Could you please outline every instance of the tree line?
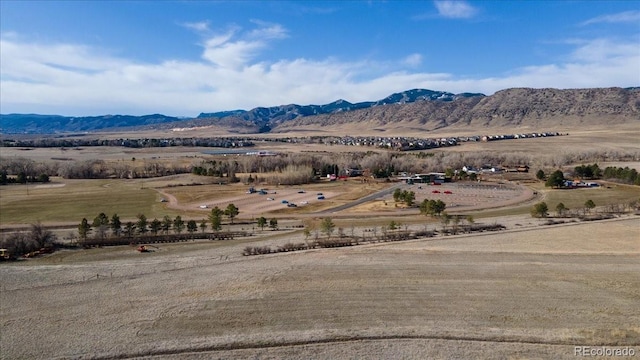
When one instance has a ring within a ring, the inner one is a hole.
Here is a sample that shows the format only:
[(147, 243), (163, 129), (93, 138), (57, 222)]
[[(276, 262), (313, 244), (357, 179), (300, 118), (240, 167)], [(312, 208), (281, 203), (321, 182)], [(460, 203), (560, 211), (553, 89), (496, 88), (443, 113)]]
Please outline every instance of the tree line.
[(628, 184), (639, 185), (640, 187), (640, 176), (637, 170), (632, 168), (626, 167), (606, 167), (603, 172), (602, 176), (607, 179), (613, 179), (621, 181)]
[[(596, 203), (591, 199), (587, 199), (584, 203), (582, 208), (572, 209), (568, 208), (563, 202), (559, 202), (555, 207), (556, 217), (582, 217), (590, 214), (596, 207)], [(619, 214), (628, 211), (640, 210), (640, 200), (632, 200), (625, 204), (610, 204), (602, 207), (602, 213)], [(535, 204), (530, 210), (531, 216), (537, 218), (546, 218), (550, 216), (550, 209), (547, 203), (543, 201)]]
[(29, 176), (24, 172), (20, 172), (15, 176), (9, 176), (6, 171), (2, 170), (0, 172), (0, 185), (15, 184), (40, 183), (47, 183), (51, 180), (47, 174), (41, 174), (37, 176)]
[(153, 235), (168, 235), (171, 231), (175, 234), (180, 234), (185, 231), (193, 235), (199, 230), (203, 233), (210, 227), (212, 231), (221, 231), (223, 223), (223, 216), (226, 216), (232, 225), (240, 210), (233, 204), (228, 204), (226, 208), (223, 210), (216, 206), (211, 211), (207, 219), (203, 219), (198, 222), (195, 220), (185, 220), (179, 215), (174, 218), (166, 215), (161, 219), (155, 218), (151, 221), (143, 214), (138, 214), (135, 221), (131, 221), (123, 222), (120, 218), (117, 213), (110, 217), (104, 213), (100, 213), (90, 222), (87, 218), (83, 218), (77, 228), (79, 237), (82, 241), (86, 241), (93, 232), (94, 239), (104, 240), (110, 237), (123, 237), (132, 238), (136, 236)]
[[(625, 183), (635, 185), (640, 185), (640, 176), (637, 170), (629, 167), (606, 167), (603, 171), (596, 163), (589, 165), (582, 165), (576, 166), (573, 170), (573, 175), (581, 179), (599, 179), (616, 180)], [(536, 176), (539, 180), (545, 180), (545, 186), (557, 188), (564, 186), (565, 178), (562, 170), (556, 170), (547, 176), (542, 169), (537, 171)]]
[(95, 179), (118, 178), (147, 178), (187, 173), (191, 171), (188, 165), (171, 164), (167, 165), (157, 161), (137, 160), (133, 158), (129, 161), (106, 162), (102, 160), (51, 161), (39, 162), (25, 158), (0, 158), (0, 181), (4, 184), (32, 182), (40, 182), (53, 176), (57, 176), (68, 179)]

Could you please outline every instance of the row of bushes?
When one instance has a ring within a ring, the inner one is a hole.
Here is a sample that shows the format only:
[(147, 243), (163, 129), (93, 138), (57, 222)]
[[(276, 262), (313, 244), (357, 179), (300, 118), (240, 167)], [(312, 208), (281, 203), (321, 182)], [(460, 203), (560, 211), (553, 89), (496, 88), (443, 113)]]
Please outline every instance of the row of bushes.
[(193, 233), (181, 234), (183, 233), (170, 234), (148, 235), (141, 235), (133, 237), (113, 237), (101, 239), (99, 238), (89, 238), (83, 241), (82, 244), (85, 248), (90, 247), (127, 245), (138, 244), (148, 244), (167, 243), (188, 241), (198, 239), (221, 240), (231, 240), (237, 237), (245, 237), (250, 235), (249, 233), (242, 231), (221, 231), (219, 232), (210, 232), (198, 234)]
[[(386, 232), (379, 236), (368, 238), (364, 236), (361, 238), (345, 236), (341, 236), (334, 238), (319, 239), (305, 243), (287, 243), (278, 247), (273, 249), (269, 246), (248, 246), (243, 250), (242, 255), (247, 256), (285, 252), (306, 250), (318, 248), (330, 248), (352, 246), (382, 242), (387, 242), (402, 241), (426, 237), (434, 237), (438, 232), (425, 230), (416, 232), (402, 231)], [(446, 235), (459, 233), (461, 231), (464, 233), (490, 231), (497, 231), (506, 229), (505, 225), (497, 224), (472, 224), (474, 225), (463, 226), (459, 229), (443, 229), (442, 234)]]

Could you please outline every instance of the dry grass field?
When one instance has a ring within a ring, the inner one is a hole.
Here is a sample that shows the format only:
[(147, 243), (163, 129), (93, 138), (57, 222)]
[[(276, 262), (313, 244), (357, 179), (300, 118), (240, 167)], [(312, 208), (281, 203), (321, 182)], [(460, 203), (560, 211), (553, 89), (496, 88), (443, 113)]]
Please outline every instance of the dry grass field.
[[(534, 202), (546, 201), (552, 213), (559, 201), (574, 210), (590, 199), (600, 206), (640, 199), (640, 188), (610, 183), (596, 189), (554, 190), (525, 178), (510, 181), (496, 176), (492, 182), (447, 184), (439, 186), (350, 181), (324, 182), (301, 186), (255, 185), (256, 189), (267, 188), (268, 195), (246, 194), (247, 184), (219, 184), (215, 178), (185, 174), (158, 178), (127, 180), (73, 180), (54, 178), (51, 184), (0, 186), (0, 226), (4, 229), (41, 221), (46, 225), (62, 225), (73, 231), (84, 216), (91, 221), (99, 212), (118, 213), (123, 221), (133, 220), (139, 212), (151, 219), (179, 215), (186, 219), (204, 219), (213, 207), (233, 203), (241, 210), (236, 230), (245, 230), (246, 222), (260, 216), (279, 218), (281, 231), (259, 230), (251, 224), (254, 236), (226, 241), (197, 241), (153, 246), (150, 253), (140, 253), (130, 246), (59, 251), (42, 257), (0, 264), (0, 359), (136, 359), (280, 359), (393, 358), (428, 359), (496, 358), (509, 359), (570, 359), (576, 345), (630, 347), (640, 356), (640, 217), (634, 215), (594, 222), (579, 222), (548, 226), (528, 215)], [(245, 257), (241, 253), (246, 246), (272, 246), (306, 241), (300, 223), (318, 228), (322, 218), (331, 216), (344, 232), (371, 236), (392, 220), (411, 230), (441, 229), (441, 222), (395, 203), (390, 191), (396, 186), (416, 192), (416, 200), (443, 199), (449, 213), (472, 215), (478, 223), (500, 223), (508, 226), (505, 232), (435, 237), (416, 240)], [(432, 151), (518, 153), (547, 158), (569, 154), (616, 152), (640, 155), (640, 129), (632, 125), (613, 128), (565, 129), (537, 129), (570, 132), (569, 136), (484, 143), (480, 142)], [(63, 150), (2, 148), (1, 157), (25, 157), (38, 161), (102, 160), (143, 167), (146, 161), (174, 165), (194, 164), (207, 157), (200, 148), (153, 149), (88, 148)], [(313, 128), (287, 135), (296, 136), (357, 134), (382, 136), (403, 135), (422, 137), (487, 134), (484, 128), (424, 132), (407, 128), (362, 129), (345, 125), (332, 130)], [(257, 142), (256, 149), (278, 152), (306, 152), (331, 155), (340, 152), (384, 151), (373, 148)], [(231, 135), (213, 128), (196, 133), (109, 134), (106, 138)], [(637, 167), (640, 161), (607, 163), (604, 157), (600, 168), (610, 165)], [(380, 197), (360, 203), (359, 199), (380, 192)], [(297, 203), (298, 207), (289, 209), (281, 200)], [(354, 206), (332, 212), (336, 206)], [(513, 129), (514, 134), (532, 129)]]
[(155, 253), (141, 254), (128, 247), (57, 253), (38, 260), (7, 264), (0, 267), (2, 282), (1, 341), (3, 358), (163, 358), (180, 359), (233, 358), (574, 358), (574, 345), (631, 347), (640, 352), (640, 277), (640, 243), (637, 236), (638, 218), (508, 231), (503, 233), (459, 236), (242, 258), (240, 253), (247, 240), (159, 246)]
[(52, 183), (44, 185), (13, 185), (0, 187), (0, 223), (4, 226), (12, 224), (29, 224), (38, 221), (45, 223), (79, 223), (83, 216), (91, 220), (101, 212), (108, 214), (118, 213), (122, 219), (134, 219), (138, 213), (144, 213), (148, 218), (161, 217), (167, 214), (175, 216), (176, 212), (165, 208), (164, 204), (159, 202), (160, 195), (151, 188), (145, 186), (144, 181), (136, 180), (83, 180), (53, 179)]

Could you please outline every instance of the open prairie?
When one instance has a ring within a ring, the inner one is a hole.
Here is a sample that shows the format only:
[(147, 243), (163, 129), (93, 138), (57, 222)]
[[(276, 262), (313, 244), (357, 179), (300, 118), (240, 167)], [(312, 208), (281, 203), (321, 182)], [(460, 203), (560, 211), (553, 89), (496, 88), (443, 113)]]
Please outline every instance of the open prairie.
[[(593, 222), (570, 222), (548, 226), (528, 215), (534, 202), (547, 201), (551, 213), (560, 201), (571, 209), (582, 208), (588, 199), (600, 207), (640, 200), (640, 187), (606, 182), (599, 188), (564, 190), (550, 189), (536, 181), (533, 173), (483, 176), (482, 182), (459, 181), (438, 186), (355, 179), (290, 186), (253, 182), (256, 191), (264, 187), (266, 194), (248, 193), (247, 183), (225, 184), (221, 178), (183, 174), (141, 179), (70, 180), (56, 177), (48, 184), (10, 185), (0, 187), (0, 227), (7, 232), (37, 221), (57, 227), (60, 234), (76, 231), (83, 216), (91, 221), (98, 213), (119, 214), (123, 221), (134, 221), (141, 212), (150, 220), (167, 215), (199, 220), (208, 217), (212, 207), (234, 203), (241, 211), (234, 226), (225, 219), (225, 230), (250, 230), (254, 235), (225, 241), (198, 240), (182, 243), (153, 245), (150, 252), (140, 253), (130, 246), (64, 250), (37, 258), (4, 263), (0, 267), (0, 317), (2, 358), (116, 358), (221, 359), (260, 358), (574, 358), (574, 345), (630, 347), (640, 354), (640, 236), (640, 217), (633, 215)], [(393, 201), (394, 189), (414, 191), (417, 203), (425, 199), (444, 200), (450, 214), (474, 217), (479, 224), (504, 223), (507, 231), (436, 237), (408, 241), (242, 257), (247, 246), (280, 246), (326, 236), (318, 230), (322, 218), (333, 217), (337, 231), (365, 238), (387, 228), (391, 221), (410, 231), (442, 229), (441, 219), (420, 215), (418, 209)], [(577, 166), (585, 154), (611, 165), (639, 168), (638, 129), (585, 129), (558, 137), (471, 143), (423, 152), (428, 153), (522, 153), (532, 159), (569, 156)], [(109, 164), (126, 163), (132, 170), (154, 162), (169, 166), (190, 166), (211, 159), (242, 162), (242, 155), (206, 155), (206, 148), (169, 148), (127, 149), (112, 147), (63, 149), (2, 149), (1, 158), (24, 157), (37, 161), (70, 162), (99, 159)], [(257, 141), (255, 149), (286, 153), (305, 152), (330, 158), (352, 153), (388, 152), (374, 147)], [(279, 220), (280, 231), (260, 230), (254, 220), (260, 216)], [(608, 154), (624, 154), (625, 161), (606, 162)], [(436, 137), (446, 133), (414, 132), (409, 136)], [(464, 135), (485, 134), (487, 129), (466, 129)], [(394, 131), (366, 130), (370, 133), (387, 136)], [(302, 224), (313, 230), (305, 234)], [(319, 135), (311, 131), (297, 135)]]
[(248, 240), (160, 245), (154, 253), (141, 254), (128, 247), (96, 249), (78, 252), (64, 251), (39, 259), (0, 266), (2, 281), (2, 358), (170, 358), (174, 359), (253, 358), (574, 358), (574, 345), (631, 347), (640, 352), (640, 276), (640, 242), (637, 236), (638, 217), (595, 222), (508, 231), (501, 233), (451, 237), (247, 257), (239, 255)]

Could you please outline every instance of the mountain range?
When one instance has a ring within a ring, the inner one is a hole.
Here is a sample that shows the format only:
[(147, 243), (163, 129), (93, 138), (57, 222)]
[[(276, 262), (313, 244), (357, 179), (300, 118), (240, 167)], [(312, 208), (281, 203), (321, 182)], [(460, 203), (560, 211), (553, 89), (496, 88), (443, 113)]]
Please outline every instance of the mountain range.
[(196, 118), (186, 119), (157, 114), (141, 116), (113, 115), (82, 117), (69, 117), (57, 115), (15, 114), (0, 115), (0, 133), (9, 134), (23, 133), (42, 134), (101, 131), (184, 128), (208, 126), (217, 126), (238, 133), (286, 132), (306, 128), (321, 126), (337, 126), (350, 123), (359, 123), (371, 127), (403, 126), (432, 130), (448, 127), (522, 127), (535, 128), (549, 125), (567, 127), (583, 124), (590, 125), (603, 124), (640, 123), (640, 87), (622, 88), (571, 89), (565, 90), (520, 88), (506, 89), (489, 96), (477, 93), (453, 93), (421, 89), (415, 89), (393, 94), (378, 101), (351, 103), (345, 100), (339, 100), (323, 105), (301, 105), (293, 104), (269, 107), (260, 107), (250, 110), (235, 110), (199, 114)]

